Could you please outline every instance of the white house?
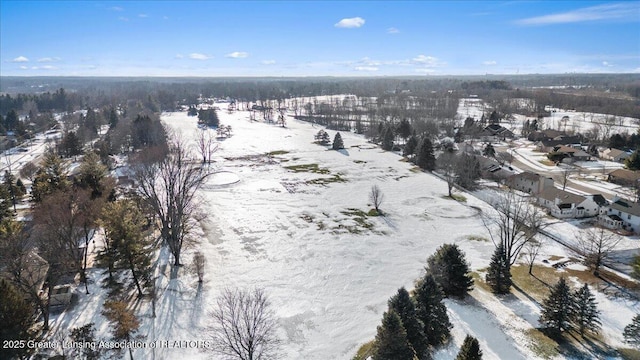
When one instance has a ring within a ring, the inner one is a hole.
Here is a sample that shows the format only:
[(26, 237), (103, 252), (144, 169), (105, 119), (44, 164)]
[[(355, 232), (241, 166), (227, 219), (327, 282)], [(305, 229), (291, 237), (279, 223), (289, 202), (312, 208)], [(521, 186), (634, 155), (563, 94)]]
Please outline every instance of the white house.
[(640, 203), (635, 203), (615, 196), (612, 202), (598, 219), (601, 224), (611, 229), (622, 229), (636, 233), (640, 233)]
[(597, 216), (600, 212), (601, 206), (606, 206), (606, 200), (600, 195), (588, 195), (584, 196), (575, 194), (552, 187), (545, 189), (537, 195), (538, 204), (544, 207), (548, 210), (549, 214), (557, 218), (565, 219), (570, 218), (583, 218)]

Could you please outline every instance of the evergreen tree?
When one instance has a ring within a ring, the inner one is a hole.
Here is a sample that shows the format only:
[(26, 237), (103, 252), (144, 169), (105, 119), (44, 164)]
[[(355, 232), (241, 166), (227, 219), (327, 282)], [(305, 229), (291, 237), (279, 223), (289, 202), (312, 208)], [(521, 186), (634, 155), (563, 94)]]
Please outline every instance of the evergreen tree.
[(59, 157), (50, 149), (44, 154), (43, 165), (37, 172), (33, 180), (32, 187), (32, 198), (34, 202), (39, 203), (47, 195), (59, 190), (63, 191), (69, 187), (70, 183), (67, 178), (68, 174), (65, 165)]
[(390, 298), (388, 302), (389, 310), (395, 312), (399, 316), (406, 331), (407, 337), (419, 360), (428, 359), (428, 345), (425, 338), (423, 330), (424, 326), (420, 320), (418, 320), (415, 307), (415, 303), (406, 289), (403, 287), (398, 290), (397, 294)]
[(632, 320), (632, 322), (627, 325), (624, 329), (623, 336), (626, 342), (637, 348), (640, 348), (640, 314), (637, 314)]
[(487, 143), (483, 150), (483, 155), (487, 157), (495, 157), (495, 153), (496, 155), (495, 149), (491, 143)]
[(130, 272), (139, 297), (144, 295), (143, 288), (151, 286), (151, 275), (152, 245), (145, 231), (146, 220), (144, 216), (131, 200), (124, 200), (107, 204), (103, 212), (103, 223), (108, 239), (108, 246), (103, 255), (106, 261), (111, 261), (111, 267), (119, 265), (127, 268)]
[(382, 324), (377, 327), (377, 334), (375, 339), (373, 360), (413, 360), (415, 354), (407, 338), (407, 334), (402, 324), (400, 317), (392, 309), (383, 314)]
[(595, 301), (595, 297), (591, 292), (587, 284), (585, 282), (584, 286), (574, 292), (574, 305), (573, 324), (579, 329), (581, 336), (584, 336), (585, 330), (588, 330), (596, 333), (600, 327), (599, 312), (597, 308), (597, 304)]
[[(24, 301), (23, 296), (8, 280), (0, 278), (0, 344), (5, 344), (5, 341), (26, 341), (35, 338), (30, 330), (34, 323), (34, 311), (28, 303)], [(0, 358), (4, 359), (21, 358), (29, 353), (30, 349), (26, 346), (22, 347), (5, 347), (4, 345), (0, 347)]]
[(434, 254), (427, 259), (427, 272), (431, 273), (436, 281), (440, 285), (443, 292), (446, 296), (452, 296), (464, 298), (468, 291), (472, 290), (473, 286), (473, 280), (469, 273), (469, 266), (466, 261), (464, 252), (462, 252), (456, 244), (443, 244)]
[(418, 144), (418, 140), (417, 140), (416, 136), (412, 135), (407, 141), (404, 147), (404, 156), (408, 156), (413, 155)]
[(328, 145), (330, 142), (330, 138), (329, 134), (325, 131), (321, 129), (318, 132), (314, 137), (314, 139), (320, 143), (322, 145)]
[(64, 136), (60, 145), (60, 152), (66, 156), (66, 157), (70, 157), (75, 156), (82, 154), (82, 144), (80, 139), (74, 131), (68, 131)]
[(109, 121), (109, 126), (110, 130), (111, 130), (115, 129), (117, 125), (119, 120), (118, 115), (115, 109), (113, 108), (112, 107), (109, 111), (108, 117)]
[(512, 282), (506, 255), (503, 244), (501, 242), (496, 248), (492, 256), (489, 269), (487, 274), (485, 280), (491, 287), (493, 292), (497, 294), (505, 294), (509, 293)]
[(395, 135), (393, 129), (393, 127), (389, 124), (385, 124), (382, 131), (382, 142), (381, 146), (383, 150), (390, 151), (393, 149)]
[(417, 282), (414, 294), (416, 305), (416, 313), (418, 318), (424, 325), (423, 330), (428, 344), (432, 346), (439, 346), (446, 342), (450, 337), (450, 329), (453, 327), (449, 320), (443, 300), (443, 294), (439, 286), (431, 274), (427, 274)]
[(482, 360), (482, 352), (480, 348), (478, 340), (474, 336), (467, 335), (464, 340), (462, 345), (455, 359), (456, 360)]
[[(94, 323), (89, 323), (84, 326), (72, 329), (70, 336), (73, 342), (80, 343), (92, 343), (96, 342), (95, 329)], [(85, 347), (79, 347), (73, 349), (73, 354), (76, 358), (80, 358), (88, 360), (96, 360), (100, 358), (102, 348), (98, 347), (93, 348), (89, 346)]]
[(412, 127), (409, 121), (405, 118), (405, 119), (401, 120), (398, 126), (397, 132), (400, 137), (406, 142), (409, 137), (411, 136), (412, 132)]
[(436, 159), (434, 153), (432, 141), (425, 136), (419, 142), (417, 147), (417, 151), (415, 159), (415, 164), (419, 167), (425, 170), (431, 171), (435, 169)]
[[(127, 308), (127, 304), (122, 301), (117, 301), (109, 300), (104, 303), (104, 309), (102, 313), (111, 323), (112, 336), (114, 341), (129, 341), (133, 340), (135, 334), (138, 330), (140, 326), (140, 322), (133, 312), (133, 311)], [(130, 358), (133, 359), (131, 347), (129, 349)]]
[(0, 184), (0, 223), (6, 220), (11, 219), (15, 215), (12, 209), (12, 197), (8, 190), (4, 185)]
[(636, 151), (632, 153), (632, 155), (628, 157), (625, 161), (625, 166), (630, 170), (640, 170), (640, 150), (636, 150)]
[(7, 113), (7, 114), (4, 120), (4, 127), (6, 131), (8, 131), (15, 130), (18, 125), (19, 119), (17, 113), (14, 108)]
[(98, 155), (94, 151), (86, 152), (79, 167), (79, 173), (76, 181), (80, 187), (91, 190), (91, 197), (94, 199), (102, 196), (107, 189), (104, 180), (107, 174), (107, 167), (102, 164)]
[(332, 148), (333, 150), (337, 150), (344, 149), (344, 144), (340, 133), (338, 132), (337, 132), (334, 138)]
[(571, 320), (574, 319), (574, 299), (569, 287), (564, 277), (563, 276), (553, 288), (552, 288), (548, 298), (544, 300), (539, 321), (542, 326), (551, 330), (557, 335), (560, 335), (562, 332), (571, 328)]

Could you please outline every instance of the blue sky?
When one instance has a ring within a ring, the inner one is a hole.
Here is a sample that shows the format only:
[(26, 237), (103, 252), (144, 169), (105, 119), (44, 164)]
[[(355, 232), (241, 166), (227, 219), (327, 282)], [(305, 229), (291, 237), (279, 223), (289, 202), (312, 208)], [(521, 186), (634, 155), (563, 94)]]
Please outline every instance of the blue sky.
[(603, 73), (640, 72), (640, 2), (562, 1), (353, 1), (203, 1), (199, 2), (177, 1), (16, 1), (0, 0), (0, 75), (49, 76), (352, 76), (439, 75), (558, 73)]

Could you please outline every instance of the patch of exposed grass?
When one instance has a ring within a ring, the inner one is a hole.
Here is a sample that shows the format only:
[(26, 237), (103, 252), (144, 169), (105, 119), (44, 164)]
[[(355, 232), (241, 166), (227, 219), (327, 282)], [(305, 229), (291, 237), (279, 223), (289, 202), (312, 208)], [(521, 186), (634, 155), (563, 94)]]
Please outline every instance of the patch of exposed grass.
[(544, 165), (551, 166), (555, 166), (555, 163), (550, 160), (546, 159), (542, 159), (544, 160), (540, 160), (538, 161)]
[(290, 170), (296, 173), (305, 172), (320, 174), (329, 174), (330, 172), (329, 170), (325, 168), (320, 168), (317, 164), (313, 163), (315, 164), (303, 164), (299, 165), (285, 166), (285, 170), (286, 169)]
[(559, 355), (560, 355), (559, 346), (557, 342), (550, 338), (538, 329), (537, 328), (533, 328), (525, 331), (525, 335), (531, 340), (529, 347), (535, 354), (545, 359), (551, 359)]
[(547, 259), (550, 261), (557, 261), (562, 259), (565, 257), (556, 255), (552, 255)]
[(368, 161), (360, 160), (353, 160), (354, 163), (359, 164), (366, 164), (367, 162)]
[(361, 346), (352, 360), (364, 360), (374, 355), (373, 354), (374, 341), (373, 340), (371, 341), (366, 343)]
[(274, 156), (288, 154), (289, 152), (290, 151), (282, 150), (277, 150), (275, 151), (268, 152), (264, 155), (269, 156)]
[(336, 174), (331, 177), (327, 178), (319, 178), (307, 181), (306, 183), (308, 184), (319, 185), (326, 185), (331, 183), (335, 183), (346, 182), (347, 180), (342, 177), (341, 174)]
[[(475, 271), (471, 272), (471, 274), (474, 281), (474, 286), (478, 286), (483, 289), (489, 292), (493, 292), (490, 286), (485, 282), (483, 277), (479, 272)], [(481, 269), (477, 271), (485, 271), (488, 269)]]
[(443, 199), (450, 199), (455, 200), (459, 202), (466, 202), (467, 200), (468, 199), (464, 196), (459, 194), (452, 194), (451, 196), (445, 195), (442, 196)]
[(620, 356), (625, 360), (640, 360), (640, 351), (635, 349), (629, 348), (618, 348), (617, 351)]
[(466, 238), (469, 240), (483, 242), (487, 242), (490, 240), (485, 237), (474, 235), (468, 235)]
[(422, 172), (422, 169), (421, 168), (417, 166), (414, 166), (408, 170), (412, 171), (410, 172), (418, 173)]
[(371, 230), (375, 225), (367, 221), (368, 214), (361, 210), (353, 208), (350, 208), (346, 210), (340, 212), (344, 215), (352, 217), (352, 220), (356, 222), (358, 226), (339, 224), (337, 229), (345, 229), (352, 233), (358, 234), (362, 232), (362, 228), (363, 229)]
[(375, 209), (370, 209), (367, 214), (369, 216), (373, 217), (377, 216), (381, 216), (382, 214), (382, 212), (380, 212)]

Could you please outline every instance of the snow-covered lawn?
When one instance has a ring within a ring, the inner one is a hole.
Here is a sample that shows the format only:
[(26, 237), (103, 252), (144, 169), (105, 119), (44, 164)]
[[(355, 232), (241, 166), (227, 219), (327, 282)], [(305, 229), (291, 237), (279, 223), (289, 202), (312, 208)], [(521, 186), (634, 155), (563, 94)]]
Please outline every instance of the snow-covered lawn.
[[(232, 126), (234, 135), (220, 142), (220, 149), (214, 156), (216, 171), (201, 191), (202, 212), (192, 236), (196, 243), (183, 254), (187, 264), (195, 250), (203, 252), (207, 259), (204, 285), (200, 290), (195, 276), (184, 266), (178, 279), (171, 279), (168, 254), (161, 253), (157, 272), (159, 293), (156, 318), (151, 318), (151, 308), (147, 301), (135, 306), (143, 324), (140, 333), (147, 342), (169, 340), (210, 341), (210, 313), (221, 290), (230, 287), (263, 287), (269, 296), (277, 316), (283, 341), (283, 359), (350, 359), (360, 345), (373, 339), (389, 298), (402, 286), (411, 289), (415, 279), (421, 275), (427, 258), (443, 243), (456, 243), (464, 250), (473, 270), (486, 268), (494, 248), (490, 241), (477, 241), (488, 237), (479, 216), (482, 211), (491, 211), (487, 204), (468, 194), (465, 204), (444, 197), (447, 191), (446, 183), (432, 175), (417, 171), (397, 155), (366, 142), (362, 136), (342, 132), (346, 149), (334, 151), (313, 143), (313, 136), (320, 128), (288, 118), (286, 128), (248, 120), (250, 113), (239, 111), (231, 114), (220, 111), (221, 124)], [(479, 338), (486, 359), (536, 359), (523, 332), (536, 325), (538, 305), (525, 298), (503, 301), (479, 288), (466, 301), (446, 300), (453, 326), (453, 343), (435, 355), (437, 359), (452, 359), (467, 332)], [(80, 295), (79, 305), (51, 319), (54, 326), (76, 327), (91, 321), (97, 322), (101, 339), (108, 338), (108, 326), (99, 314), (106, 293), (93, 284), (90, 295)], [(625, 309), (615, 313), (615, 307), (624, 305), (599, 296), (607, 317), (605, 334), (619, 347), (622, 328), (638, 308), (637, 304), (625, 304)], [(135, 350), (135, 358), (216, 358), (213, 353), (196, 348), (152, 349)], [(183, 113), (163, 113), (162, 120), (188, 140), (196, 139), (197, 119)], [(364, 215), (370, 208), (368, 193), (372, 185), (378, 185), (384, 194), (383, 217), (369, 217)], [(566, 256), (565, 249), (550, 243), (543, 253)], [(93, 278), (99, 277), (98, 270), (93, 270)]]

